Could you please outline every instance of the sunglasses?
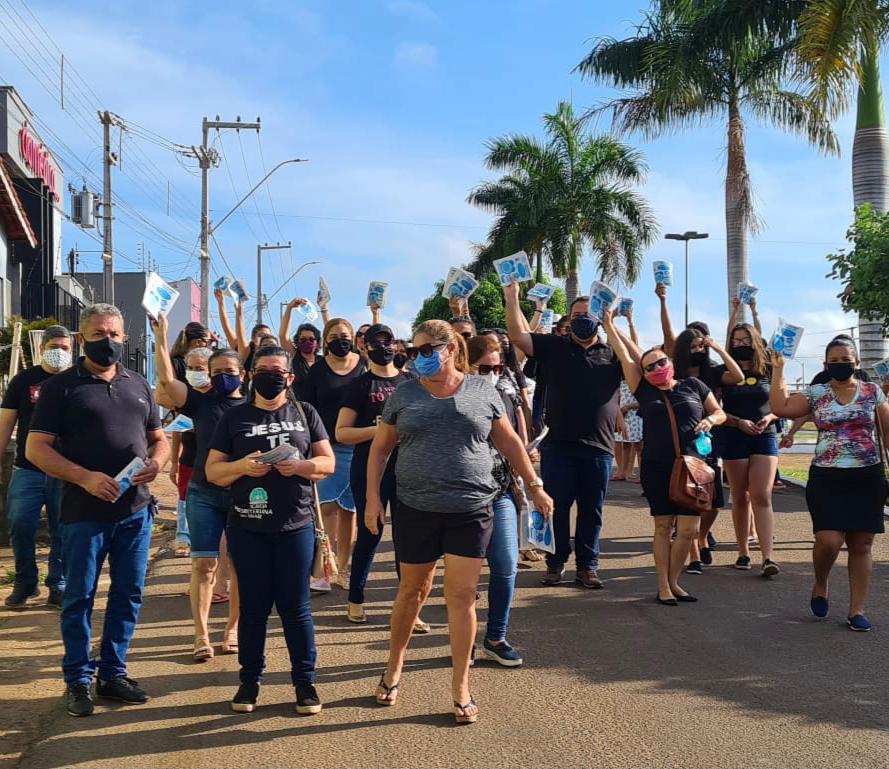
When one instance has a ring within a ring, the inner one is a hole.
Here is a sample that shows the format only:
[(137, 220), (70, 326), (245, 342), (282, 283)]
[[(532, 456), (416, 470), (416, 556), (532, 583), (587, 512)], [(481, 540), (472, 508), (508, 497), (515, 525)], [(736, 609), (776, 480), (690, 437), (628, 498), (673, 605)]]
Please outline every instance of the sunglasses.
[(367, 333), (363, 331), (359, 331), (357, 332), (356, 333), (356, 338), (364, 338), (366, 334)]
[(406, 354), (410, 360), (415, 360), (420, 355), (425, 358), (431, 357), (434, 351), (447, 346), (447, 342), (440, 342), (436, 343), (428, 343), (415, 347), (410, 347), (406, 349)]
[(460, 332), (460, 336), (461, 336), (465, 339), (463, 340), (469, 341), (472, 337), (473, 339), (473, 334), (470, 332)]
[(485, 364), (481, 364), (477, 367), (479, 375), (487, 375), (493, 373), (497, 375), (501, 375), (503, 371), (503, 366), (500, 364), (491, 365)]
[(666, 366), (669, 362), (669, 358), (664, 357), (644, 366), (644, 371), (649, 374), (659, 368)]

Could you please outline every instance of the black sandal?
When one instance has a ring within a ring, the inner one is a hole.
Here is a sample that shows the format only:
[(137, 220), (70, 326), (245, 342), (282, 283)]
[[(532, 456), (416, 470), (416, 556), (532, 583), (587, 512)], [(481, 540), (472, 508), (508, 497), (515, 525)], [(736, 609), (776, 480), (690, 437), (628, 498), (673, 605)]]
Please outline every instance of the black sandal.
[(391, 706), (395, 704), (400, 687), (400, 681), (390, 686), (385, 684), (385, 673), (381, 676), (378, 687), (383, 689), (385, 693), (382, 698), (379, 694), (375, 694), (376, 701), (379, 705), (386, 706)]
[(454, 709), (462, 712), (462, 716), (456, 712), (454, 713), (455, 719), (457, 724), (467, 724), (476, 723), (478, 719), (478, 713), (471, 715), (466, 715), (466, 710), (471, 707), (479, 708), (477, 704), (470, 695), (470, 699), (467, 703), (462, 705), (454, 700)]

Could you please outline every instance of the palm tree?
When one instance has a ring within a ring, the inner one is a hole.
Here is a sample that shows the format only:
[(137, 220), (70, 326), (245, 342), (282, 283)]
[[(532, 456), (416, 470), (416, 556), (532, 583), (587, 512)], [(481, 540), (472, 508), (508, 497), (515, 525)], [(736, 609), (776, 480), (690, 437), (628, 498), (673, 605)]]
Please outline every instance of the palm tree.
[[(853, 194), (855, 208), (868, 202), (876, 210), (883, 212), (889, 207), (889, 139), (885, 125), (879, 66), (879, 50), (889, 35), (889, 3), (884, 0), (811, 0), (799, 16), (800, 54), (819, 100), (837, 112), (845, 107), (852, 88), (857, 88), (857, 115), (852, 157)], [(859, 318), (860, 354), (865, 365), (870, 365), (889, 356), (889, 346), (883, 336), (880, 323)]]
[(627, 96), (613, 100), (600, 109), (612, 111), (614, 127), (622, 132), (639, 132), (648, 139), (710, 120), (724, 121), (726, 128), (725, 212), (727, 244), (727, 289), (730, 302), (740, 281), (748, 280), (747, 233), (758, 231), (746, 158), (745, 120), (748, 116), (803, 136), (823, 152), (836, 153), (839, 146), (824, 109), (810, 99), (785, 87), (792, 74), (794, 42), (788, 35), (768, 28), (770, 20), (759, 16), (762, 29), (744, 19), (748, 29), (738, 32), (730, 25), (747, 11), (766, 10), (780, 18), (781, 4), (766, 0), (743, 4), (729, 4), (715, 0), (661, 0), (645, 18), (635, 37), (618, 41), (612, 38), (600, 39), (576, 69), (584, 76), (631, 91)]
[(490, 253), (506, 252), (517, 244), (535, 258), (539, 278), (545, 257), (554, 276), (565, 278), (566, 294), (569, 302), (578, 296), (580, 263), (586, 250), (596, 255), (598, 275), (604, 280), (632, 286), (638, 278), (644, 249), (656, 235), (656, 224), (647, 203), (634, 188), (643, 181), (646, 169), (641, 154), (609, 136), (591, 136), (585, 131), (589, 117), (578, 117), (569, 103), (560, 102), (555, 113), (544, 115), (545, 140), (513, 134), (488, 141), (485, 161), (489, 169), (507, 172), (499, 180), (481, 185), (470, 193), (468, 202), (498, 214), (489, 234)]

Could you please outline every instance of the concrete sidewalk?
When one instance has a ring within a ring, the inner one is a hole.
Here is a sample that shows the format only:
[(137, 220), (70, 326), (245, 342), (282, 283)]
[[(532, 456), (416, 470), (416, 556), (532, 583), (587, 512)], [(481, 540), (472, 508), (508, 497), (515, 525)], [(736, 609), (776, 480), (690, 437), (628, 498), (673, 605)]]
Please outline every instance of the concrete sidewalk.
[[(237, 660), (221, 656), (204, 665), (192, 665), (189, 608), (184, 593), (188, 563), (178, 558), (157, 560), (130, 659), (132, 674), (154, 697), (145, 707), (100, 706), (92, 719), (71, 719), (61, 708), (57, 642), (36, 612), (17, 614), (0, 626), (5, 651), (17, 645), (28, 651), (28, 666), (0, 670), (7, 713), (33, 703), (34, 694), (16, 694), (16, 685), (41, 680), (40, 716), (19, 765), (30, 767), (92, 766), (233, 767), (315, 766), (334, 767), (613, 766), (617, 767), (882, 766), (889, 764), (887, 672), (884, 635), (889, 629), (887, 545), (880, 537), (869, 614), (877, 629), (871, 634), (852, 634), (844, 625), (847, 584), (843, 560), (835, 572), (831, 619), (819, 623), (808, 615), (811, 527), (799, 492), (776, 492), (779, 577), (771, 581), (729, 568), (736, 555), (726, 546), (715, 553), (716, 564), (699, 577), (686, 576), (682, 584), (701, 599), (698, 604), (669, 608), (656, 605), (651, 543), (651, 521), (636, 484), (614, 483), (607, 506), (601, 574), (607, 581), (605, 591), (585, 591), (567, 583), (554, 589), (540, 586), (541, 566), (520, 571), (509, 637), (525, 658), (525, 667), (509, 671), (482, 660), (471, 675), (482, 718), (477, 725), (457, 728), (450, 713), (448, 648), (443, 601), (437, 587), (423, 617), (435, 625), (432, 635), (414, 638), (396, 707), (378, 708), (371, 697), (386, 658), (388, 613), (395, 585), (390, 540), (385, 540), (369, 588), (369, 625), (353, 626), (344, 621), (345, 595), (341, 590), (314, 600), (319, 656), (318, 688), (326, 707), (321, 715), (304, 719), (294, 714), (286, 652), (278, 620), (269, 627), (268, 670), (258, 710), (252, 715), (232, 714), (227, 703), (237, 687)], [(732, 540), (729, 514), (717, 521), (716, 534), (724, 543)], [(226, 607), (214, 607), (214, 643), (219, 643)], [(485, 618), (484, 589), (479, 614)]]

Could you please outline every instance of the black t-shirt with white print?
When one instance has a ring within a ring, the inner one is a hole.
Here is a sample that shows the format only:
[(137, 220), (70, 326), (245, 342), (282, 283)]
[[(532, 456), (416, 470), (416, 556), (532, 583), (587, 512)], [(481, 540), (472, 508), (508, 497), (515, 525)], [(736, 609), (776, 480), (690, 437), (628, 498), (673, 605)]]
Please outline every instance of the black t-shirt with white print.
[[(382, 415), (386, 401), (400, 384), (413, 378), (409, 373), (400, 372), (392, 377), (382, 377), (368, 371), (350, 382), (342, 405), (357, 412), (354, 427), (361, 428), (373, 426)], [(372, 440), (355, 445), (353, 463), (359, 462), (366, 465)]]
[[(220, 419), (210, 447), (227, 455), (233, 461), (257, 451), (266, 452), (282, 444), (290, 444), (299, 451), (299, 459), (311, 458), (311, 444), (329, 438), (316, 410), (309, 403), (301, 403), (309, 425), (304, 424), (294, 404), (289, 402), (276, 411), (268, 411), (251, 404), (238, 405), (224, 413)], [(271, 533), (298, 529), (311, 524), (313, 519), (314, 498), (310, 480), (297, 476), (283, 476), (273, 467), (267, 475), (257, 478), (244, 475), (232, 484), (232, 506), (227, 523), (252, 531)]]

